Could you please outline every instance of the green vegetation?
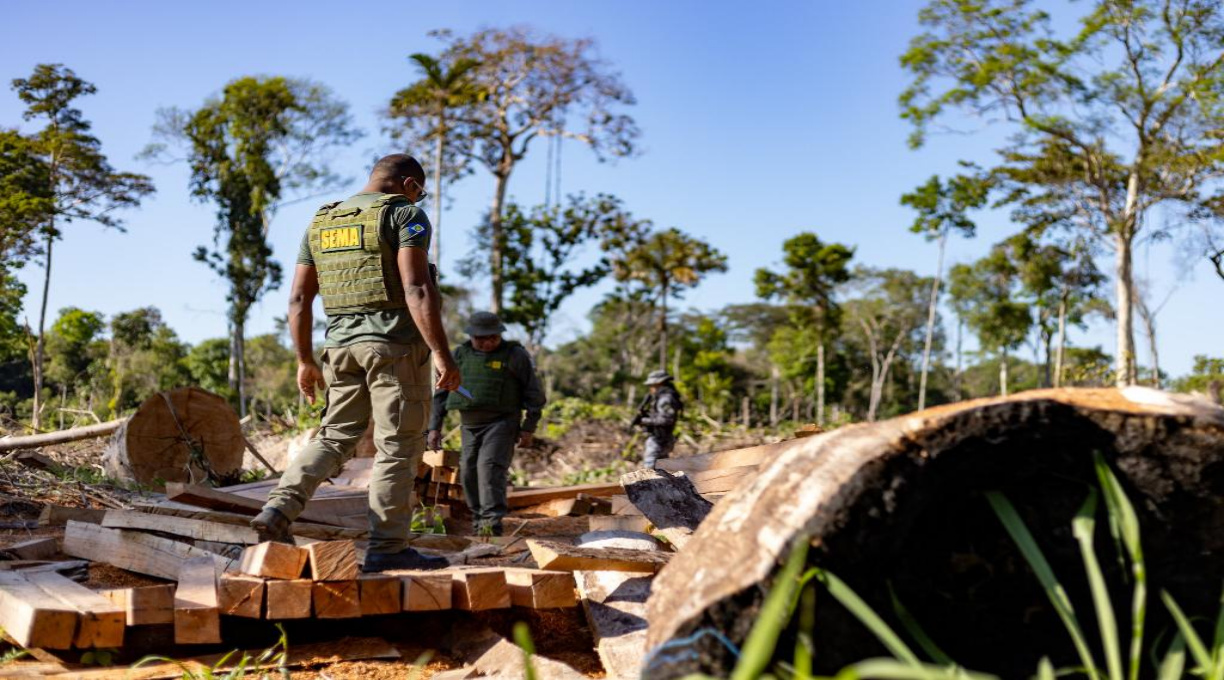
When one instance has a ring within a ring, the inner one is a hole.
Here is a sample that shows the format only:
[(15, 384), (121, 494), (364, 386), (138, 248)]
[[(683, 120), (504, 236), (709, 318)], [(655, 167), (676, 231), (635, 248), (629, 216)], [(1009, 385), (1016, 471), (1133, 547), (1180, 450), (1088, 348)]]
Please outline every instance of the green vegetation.
[(163, 656), (152, 655), (144, 657), (131, 666), (132, 670), (153, 664), (166, 663), (178, 666), (182, 670), (181, 680), (242, 680), (251, 676), (262, 680), (271, 676), (273, 672), (285, 680), (289, 680), (291, 676), (286, 664), (288, 653), (287, 636), (281, 624), (275, 624), (280, 636), (276, 643), (256, 656), (251, 656), (243, 651), (239, 657), (239, 650), (234, 650), (224, 655), (209, 667), (197, 662), (185, 662)]

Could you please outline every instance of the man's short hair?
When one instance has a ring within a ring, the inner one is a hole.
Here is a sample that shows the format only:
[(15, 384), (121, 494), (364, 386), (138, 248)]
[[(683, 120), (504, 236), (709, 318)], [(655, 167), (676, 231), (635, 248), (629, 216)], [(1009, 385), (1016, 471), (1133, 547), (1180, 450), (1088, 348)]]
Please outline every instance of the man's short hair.
[(394, 178), (411, 177), (423, 183), (425, 179), (425, 174), (422, 166), (418, 160), (407, 154), (392, 154), (383, 157), (376, 162), (371, 172), (371, 178)]

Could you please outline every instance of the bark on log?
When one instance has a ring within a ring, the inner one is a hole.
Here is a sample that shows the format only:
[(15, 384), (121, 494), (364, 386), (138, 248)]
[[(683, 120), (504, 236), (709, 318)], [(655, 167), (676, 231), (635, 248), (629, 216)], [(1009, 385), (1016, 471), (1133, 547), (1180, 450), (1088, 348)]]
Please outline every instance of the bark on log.
[(34, 448), (111, 435), (124, 423), (127, 419), (118, 419), (93, 425), (33, 435), (15, 436), (0, 438), (0, 452), (18, 449)]
[(108, 475), (162, 489), (165, 482), (202, 483), (209, 476), (192, 452), (193, 448), (206, 458), (214, 480), (220, 484), (233, 482), (241, 468), (245, 442), (237, 415), (223, 398), (198, 388), (182, 388), (151, 396), (115, 433), (102, 460)]
[[(1123, 389), (1051, 389), (943, 406), (882, 422), (850, 426), (798, 441), (716, 505), (685, 547), (658, 575), (648, 607), (650, 663), (642, 677), (671, 678), (698, 671), (724, 677), (735, 661), (716, 633), (741, 646), (778, 571), (798, 539), (811, 542), (808, 562), (842, 578), (897, 630), (905, 630), (892, 616), (891, 589), (927, 634), (960, 666), (1005, 677), (1031, 676), (1034, 660), (1048, 654), (1056, 667), (1078, 663), (1063, 627), (1018, 550), (983, 497), (985, 491), (999, 490), (1016, 506), (1079, 609), (1093, 610), (1078, 547), (1069, 524), (1096, 481), (1093, 452), (1100, 452), (1119, 479), (1139, 515), (1150, 594), (1163, 587), (1194, 616), (1203, 616), (1219, 596), (1224, 554), (1219, 497), (1224, 485), (1224, 409), (1200, 400), (1138, 387)], [(871, 633), (822, 591), (816, 597), (815, 671), (824, 676), (881, 651)], [(1100, 509), (1097, 545), (1106, 578), (1115, 587), (1115, 608), (1128, 609), (1130, 591)], [(1149, 594), (1148, 631), (1173, 628), (1163, 607)], [(793, 647), (785, 636), (776, 653), (789, 660)]]
[(713, 504), (700, 496), (691, 481), (686, 476), (672, 474), (662, 470), (642, 469), (625, 474), (620, 480), (630, 501), (678, 551), (684, 549), (692, 534), (713, 508)]

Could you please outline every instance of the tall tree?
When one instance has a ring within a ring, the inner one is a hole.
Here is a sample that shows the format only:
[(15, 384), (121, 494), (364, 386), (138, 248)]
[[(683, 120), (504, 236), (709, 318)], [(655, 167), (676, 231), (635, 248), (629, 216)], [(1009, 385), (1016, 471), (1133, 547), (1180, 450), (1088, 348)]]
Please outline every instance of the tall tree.
[[(403, 119), (404, 126), (391, 128), (393, 137), (407, 137), (414, 140), (434, 140), (434, 194), (437, 208), (433, 216), (432, 250), (434, 263), (440, 267), (440, 230), (444, 206), (443, 197), (443, 179), (447, 153), (446, 143), (450, 125), (449, 114), (465, 105), (479, 100), (482, 92), (472, 83), (471, 71), (480, 64), (476, 60), (460, 57), (448, 63), (423, 53), (415, 53), (408, 56), (421, 72), (421, 79), (396, 93), (392, 99), (388, 113), (389, 117)], [(451, 174), (462, 174), (463, 162), (450, 161)]]
[(43, 158), (38, 140), (22, 135), (17, 130), (0, 129), (0, 365), (27, 354), (24, 327), (18, 319), (26, 289), (14, 273), (40, 254), (40, 231), (50, 218), (53, 206), (49, 167)]
[(870, 391), (866, 419), (872, 422), (876, 419), (892, 365), (901, 357), (912, 356), (911, 352), (917, 345), (918, 332), (922, 329), (927, 307), (923, 293), (930, 281), (909, 271), (894, 269), (877, 270), (859, 267), (854, 273), (856, 296), (846, 301), (844, 306), (851, 321), (861, 330), (871, 366)]
[(825, 372), (825, 335), (830, 328), (837, 325), (837, 306), (834, 295), (839, 285), (849, 281), (851, 274), (848, 267), (855, 250), (842, 244), (822, 242), (815, 233), (803, 232), (783, 242), (785, 273), (779, 274), (769, 269), (762, 268), (757, 270), (754, 277), (757, 295), (765, 299), (780, 298), (797, 307), (792, 317), (792, 325), (799, 328), (810, 327), (815, 330), (815, 346), (816, 374), (814, 382), (816, 422), (823, 425), (824, 419)]
[(944, 182), (936, 175), (910, 193), (901, 196), (901, 203), (915, 209), (918, 215), (910, 228), (911, 232), (923, 235), (928, 241), (933, 240), (939, 244), (936, 273), (931, 286), (922, 359), (917, 410), (925, 409), (931, 350), (935, 329), (935, 321), (943, 275), (944, 258), (948, 236), (952, 233), (959, 233), (966, 237), (973, 237), (977, 226), (966, 214), (970, 210), (983, 207), (988, 199), (989, 183), (977, 177), (958, 175)]
[[(469, 73), (478, 95), (448, 115), (448, 145), (453, 143), (457, 153), (486, 168), (496, 179), (489, 217), (491, 235), (490, 264), (493, 312), (501, 312), (504, 300), (504, 241), (502, 229), (507, 186), (512, 173), (537, 137), (559, 135), (581, 142), (601, 159), (632, 155), (639, 132), (633, 119), (618, 109), (636, 103), (630, 90), (596, 53), (595, 42), (589, 39), (572, 40), (537, 34), (525, 28), (485, 29), (463, 39), (444, 31), (434, 34), (446, 43), (437, 61), (454, 64), (467, 59), (479, 64)], [(415, 126), (430, 124), (432, 112), (427, 105), (392, 107), (391, 115), (405, 120), (410, 133), (426, 132)], [(567, 126), (567, 120), (582, 121)]]
[(191, 170), (191, 192), (198, 201), (215, 203), (217, 214), (212, 247), (199, 246), (193, 256), (231, 283), (227, 297), (231, 344), (228, 378), (231, 392), (237, 396), (240, 414), (245, 415), (245, 328), (250, 309), (266, 292), (278, 288), (282, 272), (266, 239), (270, 223), (283, 198), (314, 194), (337, 187), (343, 182), (326, 164), (331, 151), (348, 146), (362, 135), (353, 125), (347, 104), (336, 98), (327, 87), (313, 82), (275, 77), (244, 77), (228, 82), (219, 98), (211, 98), (198, 110), (163, 109), (153, 135), (160, 141), (144, 151), (147, 157), (169, 157), (171, 144), (184, 151)]
[(1020, 299), (1021, 276), (1003, 248), (995, 247), (987, 256), (970, 265), (963, 264), (954, 266), (949, 274), (949, 292), (954, 304), (971, 330), (976, 334), (982, 351), (997, 354), (1000, 360), (999, 379), (1000, 393), (1005, 396), (1009, 393), (1008, 370), (1009, 354), (1022, 345), (1032, 329), (1033, 322), (1030, 305)]
[[(503, 224), (506, 244), (507, 280), (510, 304), (502, 311), (504, 321), (521, 324), (526, 331), (534, 352), (538, 352), (552, 316), (570, 296), (605, 279), (612, 271), (611, 257), (639, 242), (649, 226), (648, 222), (635, 220), (616, 197), (601, 194), (591, 198), (580, 195), (571, 196), (566, 208), (537, 206), (528, 213), (513, 203), (509, 205)], [(583, 256), (590, 245), (598, 246), (599, 255), (593, 258)]]
[(1003, 120), (1014, 133), (1011, 145), (999, 151), (1002, 162), (995, 172), (1005, 183), (1004, 203), (1068, 223), (1114, 251), (1117, 325), (1117, 384), (1135, 383), (1133, 247), (1143, 231), (1157, 221), (1144, 218), (1159, 205), (1170, 218), (1191, 213), (1208, 200), (1204, 195), (1224, 173), (1224, 96), (1224, 5), (1214, 0), (1094, 0), (1070, 36), (1057, 36), (1048, 13), (1034, 8), (1035, 0), (930, 0), (918, 16), (926, 31), (914, 38), (900, 62), (915, 77), (900, 99), (904, 117), (916, 125), (911, 144), (920, 145), (932, 123), (959, 108), (988, 120)]
[(676, 228), (654, 233), (612, 262), (614, 275), (618, 281), (637, 283), (646, 291), (658, 309), (658, 320), (660, 369), (667, 369), (668, 345), (667, 331), (668, 300), (681, 298), (686, 290), (697, 285), (705, 274), (727, 271), (726, 256), (704, 241), (688, 235)]
[(51, 210), (41, 228), (44, 279), (36, 342), (32, 356), (34, 383), (33, 428), (39, 428), (41, 421), (43, 370), (45, 341), (44, 335), (52, 269), (53, 244), (62, 236), (61, 227), (73, 221), (92, 221), (107, 227), (122, 229), (122, 222), (110, 213), (115, 209), (137, 207), (142, 198), (154, 192), (151, 182), (145, 175), (116, 172), (102, 152), (100, 141), (90, 133), (91, 125), (74, 105), (76, 98), (96, 93), (95, 85), (81, 79), (71, 70), (59, 64), (39, 64), (28, 78), (13, 79), (12, 87), (25, 104), (24, 119), (43, 121), (44, 127), (35, 135), (45, 164), (52, 202)]

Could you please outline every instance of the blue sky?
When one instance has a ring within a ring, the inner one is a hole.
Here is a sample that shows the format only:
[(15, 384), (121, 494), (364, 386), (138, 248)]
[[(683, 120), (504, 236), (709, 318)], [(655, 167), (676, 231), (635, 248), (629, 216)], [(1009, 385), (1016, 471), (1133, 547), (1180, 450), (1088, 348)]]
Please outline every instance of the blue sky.
[[(803, 229), (857, 247), (857, 262), (934, 273), (936, 248), (906, 230), (913, 217), (897, 198), (935, 173), (953, 174), (958, 158), (989, 160), (999, 132), (935, 137), (920, 151), (909, 151), (895, 100), (907, 81), (896, 59), (915, 32), (917, 3), (808, 1), (756, 3), (659, 1), (363, 3), (253, 2), (131, 2), (27, 2), (7, 8), (11, 30), (0, 50), (0, 77), (26, 76), (37, 62), (62, 62), (98, 86), (98, 94), (79, 102), (115, 167), (151, 174), (159, 192), (139, 210), (127, 213), (127, 234), (76, 223), (57, 246), (49, 307), (77, 306), (110, 314), (146, 305), (157, 305), (170, 325), (190, 343), (225, 334), (225, 284), (189, 255), (212, 238), (213, 209), (189, 200), (185, 167), (151, 165), (133, 158), (148, 141), (158, 106), (196, 107), (233, 77), (255, 74), (306, 77), (326, 83), (348, 102), (366, 137), (334, 160), (359, 188), (369, 157), (394, 150), (377, 114), (394, 92), (417, 77), (405, 55), (438, 47), (426, 32), (448, 27), (462, 34), (486, 26), (523, 24), (568, 37), (593, 37), (639, 100), (632, 112), (643, 132), (641, 157), (602, 165), (572, 142), (564, 149), (562, 191), (610, 192), (621, 197), (633, 214), (704, 237), (729, 256), (730, 272), (712, 277), (683, 303), (703, 310), (753, 300), (753, 270), (779, 261), (782, 241)], [(1177, 288), (1159, 317), (1161, 365), (1174, 375), (1188, 372), (1193, 354), (1224, 354), (1224, 315), (1214, 313), (1224, 287), (1203, 260), (1187, 265), (1170, 243), (1137, 252), (1138, 272), (1152, 279), (1159, 294)], [(471, 247), (468, 231), (492, 198), (493, 178), (479, 171), (453, 187), (442, 227), (444, 271)], [(314, 204), (309, 201), (280, 210), (270, 232), (276, 256), (289, 269)], [(528, 205), (543, 201), (545, 146), (539, 144), (510, 181), (510, 198)], [(984, 216), (977, 239), (951, 242), (950, 262), (970, 260), (1011, 231), (1005, 214)], [(602, 289), (576, 296), (555, 320), (553, 342), (574, 337)], [(268, 332), (286, 305), (286, 284), (255, 308), (249, 333)], [(1071, 335), (1074, 344), (1099, 344), (1113, 352), (1112, 328), (1103, 325)], [(32, 323), (40, 300), (41, 269), (29, 266), (22, 276), (31, 289), (25, 305)], [(16, 95), (0, 91), (0, 124), (23, 126)]]

